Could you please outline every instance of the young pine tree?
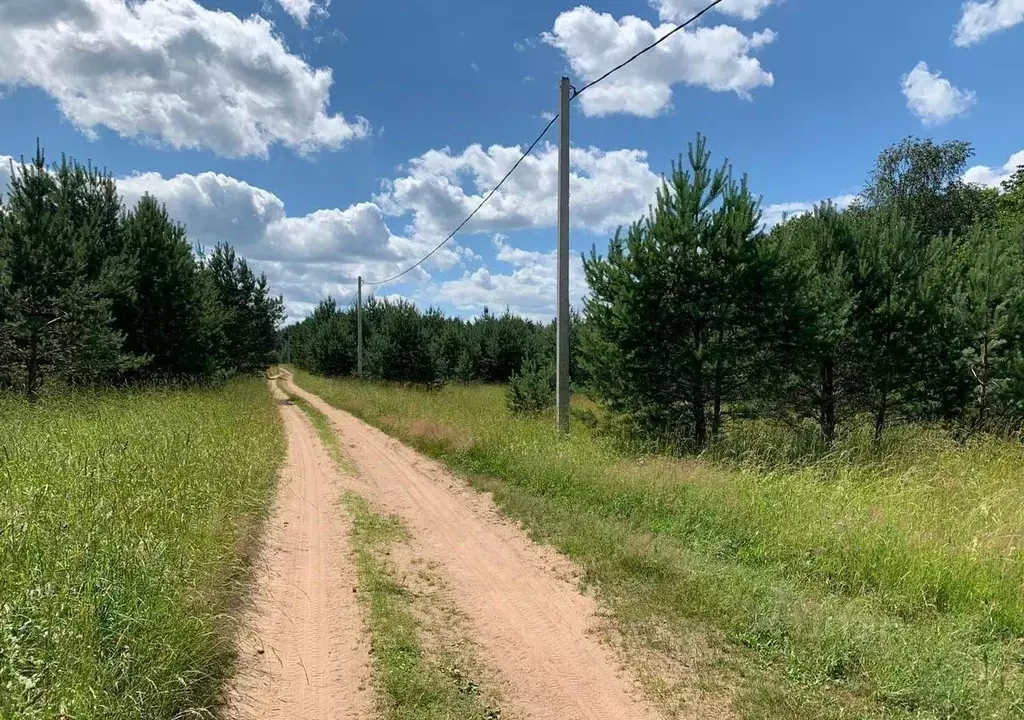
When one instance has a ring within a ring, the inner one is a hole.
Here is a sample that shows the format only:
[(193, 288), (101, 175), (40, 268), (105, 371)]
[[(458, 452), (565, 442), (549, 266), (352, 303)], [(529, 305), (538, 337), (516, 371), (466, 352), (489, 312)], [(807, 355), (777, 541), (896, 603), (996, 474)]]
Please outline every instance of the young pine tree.
[(874, 420), (876, 438), (880, 438), (895, 415), (907, 409), (908, 400), (920, 394), (927, 351), (927, 323), (930, 316), (924, 284), (930, 255), (928, 245), (923, 241), (911, 222), (892, 209), (857, 212), (853, 222), (857, 259), (854, 287), (858, 297), (854, 319), (856, 339), (854, 376), (857, 382), (853, 390), (860, 408), (871, 413)]
[(215, 358), (211, 350), (214, 342), (204, 318), (204, 296), (202, 279), (184, 228), (171, 220), (165, 209), (156, 199), (147, 195), (127, 215), (123, 224), (124, 242), (134, 268), (133, 302), (119, 313), (119, 325), (127, 337), (127, 346), (133, 353), (148, 357), (147, 373), (159, 376), (204, 376), (212, 374), (215, 368)]
[(0, 373), (23, 388), (29, 400), (35, 400), (47, 375), (74, 382), (93, 382), (117, 375), (132, 365), (132, 358), (122, 352), (123, 337), (111, 326), (110, 301), (102, 296), (102, 283), (89, 273), (86, 250), (98, 239), (90, 236), (100, 232), (84, 209), (89, 206), (91, 188), (84, 173), (71, 171), (66, 163), (52, 173), (46, 166), (42, 151), (38, 150), (33, 160), (18, 167), (10, 182), (10, 192), (0, 228), (0, 245), (4, 250), (4, 279), (0, 286), (0, 307), (4, 307), (0, 330)]
[(769, 256), (761, 251), (759, 202), (751, 196), (745, 182), (735, 183), (727, 163), (712, 171), (703, 137), (690, 147), (687, 163), (674, 164), (671, 175), (658, 192), (656, 205), (647, 216), (613, 237), (605, 258), (593, 251), (583, 266), (592, 293), (586, 300), (588, 331), (582, 335), (584, 360), (593, 390), (613, 409), (631, 416), (638, 424), (654, 432), (675, 435), (700, 449), (719, 428), (727, 404), (748, 399), (761, 376), (768, 374), (772, 330), (765, 300), (775, 275), (766, 265)]
[(223, 243), (215, 246), (214, 250), (203, 266), (214, 302), (212, 307), (217, 316), (210, 321), (216, 328), (222, 344), (219, 360), (223, 370), (248, 372), (265, 368), (273, 362), (277, 343), (277, 330), (284, 318), (283, 298), (271, 296), (265, 275), (257, 277), (244, 258), (238, 257), (232, 247)]
[(962, 288), (955, 296), (956, 309), (967, 331), (967, 345), (963, 351), (963, 368), (971, 390), (966, 419), (969, 427), (979, 429), (1020, 426), (1024, 413), (1024, 331), (1024, 229), (987, 229), (976, 227), (965, 241), (966, 256), (970, 259)]
[(849, 215), (842, 213), (830, 204), (822, 204), (807, 215), (793, 219), (776, 228), (772, 234), (792, 271), (792, 286), (796, 292), (791, 321), (790, 332), (793, 339), (788, 363), (792, 370), (783, 386), (782, 400), (800, 417), (812, 419), (818, 424), (824, 443), (831, 444), (841, 423), (853, 410), (850, 393), (856, 382), (854, 312), (857, 304), (852, 265), (855, 254)]
[(437, 378), (437, 369), (430, 351), (429, 339), (424, 329), (422, 318), (414, 305), (404, 301), (393, 302), (386, 300), (375, 304), (373, 333), (367, 343), (365, 362), (370, 375), (383, 380), (424, 384), (434, 382)]

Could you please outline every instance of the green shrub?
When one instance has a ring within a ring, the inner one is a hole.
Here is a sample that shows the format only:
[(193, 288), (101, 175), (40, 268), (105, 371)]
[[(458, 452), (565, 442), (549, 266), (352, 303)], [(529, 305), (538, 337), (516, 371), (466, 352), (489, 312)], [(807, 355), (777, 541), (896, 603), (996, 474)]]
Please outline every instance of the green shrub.
[(506, 392), (506, 407), (514, 414), (537, 414), (552, 406), (554, 402), (554, 375), (551, 368), (547, 366), (543, 366), (532, 360), (527, 362), (521, 374), (513, 372), (509, 386)]

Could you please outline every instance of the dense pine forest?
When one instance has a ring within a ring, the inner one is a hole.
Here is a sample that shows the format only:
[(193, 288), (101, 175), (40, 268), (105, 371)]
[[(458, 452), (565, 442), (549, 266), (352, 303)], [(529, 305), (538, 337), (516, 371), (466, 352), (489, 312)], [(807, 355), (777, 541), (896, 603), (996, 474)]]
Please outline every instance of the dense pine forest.
[(0, 203), (0, 387), (14, 388), (33, 401), (44, 387), (162, 381), (204, 381), (265, 368), (274, 358), (283, 309), (282, 299), (271, 295), (265, 277), (259, 276), (226, 244), (219, 244), (209, 253), (192, 249), (185, 227), (173, 221), (158, 201), (146, 195), (134, 208), (124, 208), (111, 175), (67, 158), (48, 166), (40, 149), (32, 160), (13, 168), (10, 187)]
[[(827, 203), (766, 230), (756, 190), (726, 162), (715, 166), (701, 137), (678, 161), (647, 214), (615, 235), (604, 254), (595, 249), (583, 261), (590, 292), (582, 316), (573, 322), (573, 382), (643, 432), (701, 449), (717, 437), (730, 418), (765, 418), (807, 430), (827, 446), (856, 423), (869, 422), (879, 438), (889, 425), (911, 421), (942, 422), (960, 437), (978, 431), (1018, 433), (1024, 421), (1024, 167), (997, 189), (966, 184), (962, 179), (973, 150), (968, 142), (907, 139), (881, 152), (857, 201), (842, 209)], [(364, 311), (365, 376), (384, 380), (427, 383), (445, 379), (505, 382), (517, 375), (509, 405), (537, 409), (547, 404), (541, 399), (522, 401), (522, 394), (545, 395), (552, 373), (553, 325), (542, 326), (508, 314), (463, 321), (405, 304), (370, 299)], [(324, 375), (348, 375), (355, 369), (355, 311), (327, 300), (305, 321), (283, 332), (289, 358), (300, 366)]]

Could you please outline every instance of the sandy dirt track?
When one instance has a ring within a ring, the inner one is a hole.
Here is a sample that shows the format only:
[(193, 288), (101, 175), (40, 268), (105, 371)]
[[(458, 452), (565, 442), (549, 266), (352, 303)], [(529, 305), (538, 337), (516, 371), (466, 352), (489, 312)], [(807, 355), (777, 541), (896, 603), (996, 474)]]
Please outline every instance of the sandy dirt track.
[(271, 387), (278, 401), (288, 440), (288, 457), (279, 479), (275, 502), (257, 561), (257, 577), (252, 606), (248, 609), (240, 631), (238, 669), (229, 689), (225, 716), (231, 720), (268, 719), (353, 720), (374, 717), (370, 677), (369, 646), (357, 597), (348, 536), (349, 525), (339, 506), (341, 488), (331, 458), (317, 440), (301, 410), (289, 403), (272, 382)]
[(453, 591), (454, 601), (467, 618), (485, 664), (500, 677), (503, 709), (509, 717), (560, 720), (643, 720), (661, 717), (641, 696), (608, 647), (599, 642), (594, 631), (598, 624), (596, 602), (577, 591), (570, 563), (552, 550), (535, 545), (519, 528), (501, 516), (489, 497), (472, 491), (440, 465), (297, 386), (288, 373), (282, 373), (286, 388), (328, 416), (339, 434), (343, 451), (352, 459), (358, 471), (355, 489), (383, 510), (397, 514), (410, 527), (416, 552), (441, 568)]

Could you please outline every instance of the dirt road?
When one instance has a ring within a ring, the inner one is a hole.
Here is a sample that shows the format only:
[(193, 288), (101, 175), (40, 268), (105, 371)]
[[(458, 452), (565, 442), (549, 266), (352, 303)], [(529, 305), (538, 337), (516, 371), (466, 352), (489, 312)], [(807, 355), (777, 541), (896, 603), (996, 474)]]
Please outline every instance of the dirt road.
[(256, 585), (252, 606), (245, 615), (239, 641), (239, 666), (229, 691), (226, 717), (236, 720), (277, 719), (353, 720), (373, 717), (373, 699), (371, 694), (369, 649), (360, 608), (354, 593), (355, 572), (351, 564), (347, 521), (339, 507), (341, 488), (330, 456), (317, 441), (301, 410), (288, 402), (274, 385), (288, 439), (287, 461), (279, 479), (275, 505), (258, 559)]
[[(439, 568), (452, 588), (457, 607), (467, 618), (485, 664), (501, 679), (504, 709), (510, 717), (550, 720), (645, 720), (659, 717), (619, 667), (611, 650), (596, 639), (597, 605), (577, 590), (570, 565), (559, 554), (536, 545), (517, 527), (502, 517), (489, 498), (473, 491), (439, 465), (348, 414), (335, 409), (297, 386), (286, 373), (284, 379), (288, 392), (301, 397), (330, 418), (340, 436), (341, 446), (358, 470), (354, 488), (383, 510), (399, 515), (411, 531), (416, 551)], [(297, 432), (290, 422), (290, 435)]]

